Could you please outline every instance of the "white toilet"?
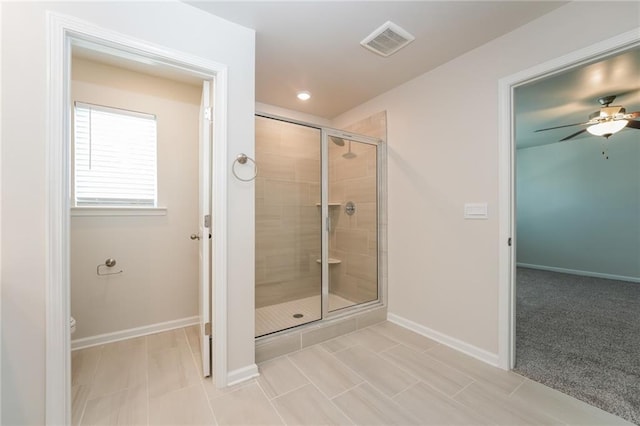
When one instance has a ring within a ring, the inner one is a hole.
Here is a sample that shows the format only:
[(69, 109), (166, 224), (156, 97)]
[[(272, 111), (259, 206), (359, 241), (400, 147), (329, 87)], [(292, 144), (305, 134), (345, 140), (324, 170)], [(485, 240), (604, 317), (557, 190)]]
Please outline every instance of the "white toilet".
[(75, 318), (71, 317), (70, 320), (70, 333), (73, 334), (76, 330), (76, 322)]

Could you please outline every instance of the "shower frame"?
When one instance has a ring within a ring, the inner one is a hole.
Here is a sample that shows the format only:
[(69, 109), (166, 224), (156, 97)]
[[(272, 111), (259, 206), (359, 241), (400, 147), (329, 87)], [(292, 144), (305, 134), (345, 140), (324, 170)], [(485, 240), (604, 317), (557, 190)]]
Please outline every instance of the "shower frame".
[[(256, 340), (266, 339), (292, 330), (313, 326), (327, 320), (340, 318), (386, 305), (387, 273), (387, 240), (386, 236), (387, 212), (386, 198), (387, 194), (386, 175), (387, 154), (385, 141), (377, 138), (288, 118), (261, 112), (257, 112), (255, 116), (303, 126), (320, 130), (321, 134), (320, 148), (321, 152), (321, 315), (319, 320), (284, 329), (256, 338)], [(329, 242), (330, 232), (329, 199), (329, 136), (341, 138), (346, 142), (350, 141), (376, 146), (376, 188), (377, 230), (377, 299), (329, 312)]]

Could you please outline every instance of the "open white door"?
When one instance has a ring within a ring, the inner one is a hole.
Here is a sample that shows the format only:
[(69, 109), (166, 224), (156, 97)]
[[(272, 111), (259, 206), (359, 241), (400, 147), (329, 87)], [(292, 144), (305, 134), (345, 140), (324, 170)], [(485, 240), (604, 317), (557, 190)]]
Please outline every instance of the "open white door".
[(207, 377), (211, 375), (211, 275), (210, 271), (211, 259), (211, 175), (211, 167), (212, 99), (211, 81), (204, 81), (202, 95), (200, 115), (199, 162), (199, 287), (200, 346), (201, 346), (203, 376)]

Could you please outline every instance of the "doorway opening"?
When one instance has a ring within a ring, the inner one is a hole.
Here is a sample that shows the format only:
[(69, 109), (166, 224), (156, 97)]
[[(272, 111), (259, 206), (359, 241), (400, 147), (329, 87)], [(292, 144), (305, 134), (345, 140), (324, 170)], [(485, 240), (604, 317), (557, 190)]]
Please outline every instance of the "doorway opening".
[[(600, 137), (582, 138), (582, 127), (556, 130), (562, 134), (545, 147), (527, 149), (529, 155), (516, 155), (517, 143), (523, 144), (524, 137), (517, 126), (523, 126), (522, 114), (519, 121), (516, 115), (517, 97), (527, 95), (523, 92), (526, 88), (539, 85), (556, 78), (567, 78), (573, 74), (596, 64), (638, 49), (640, 38), (635, 30), (621, 35), (553, 61), (504, 79), (500, 81), (501, 120), (500, 155), (500, 207), (500, 310), (499, 314), (500, 334), (500, 365), (506, 369), (520, 368), (516, 354), (516, 312), (518, 321), (519, 346), (522, 342), (526, 319), (521, 316), (527, 312), (526, 304), (532, 302), (530, 292), (523, 286), (531, 283), (531, 275), (538, 273), (533, 269), (520, 269), (516, 273), (516, 266), (532, 266), (539, 262), (524, 259), (528, 256), (531, 260), (531, 244), (523, 244), (522, 238), (531, 237), (530, 230), (522, 228), (526, 224), (530, 224), (525, 217), (520, 216), (516, 228), (516, 194), (518, 198), (518, 209), (531, 193), (526, 193), (521, 179), (517, 188), (516, 172), (521, 177), (527, 177), (527, 161), (542, 151), (557, 150), (567, 151), (564, 157), (558, 152), (551, 155), (557, 162), (562, 157), (562, 168), (565, 173), (577, 151), (582, 151), (585, 156), (589, 150), (593, 157), (585, 157), (592, 161), (599, 161), (598, 165), (604, 165), (608, 160), (602, 154)], [(542, 161), (536, 161), (537, 185), (549, 178), (551, 171), (545, 169)], [(595, 399), (590, 399), (576, 390), (578, 385), (558, 389), (597, 406)], [(585, 268), (564, 266), (548, 273), (571, 272), (561, 284), (569, 283), (571, 276), (577, 277), (576, 271)], [(591, 211), (582, 209), (581, 213), (573, 215), (570, 227), (576, 227), (579, 222), (584, 223)], [(559, 245), (565, 248), (565, 254), (577, 261), (578, 248), (571, 248), (570, 241), (566, 239)], [(586, 90), (596, 94), (592, 95), (593, 101), (606, 94), (597, 90), (614, 90), (610, 88), (600, 88), (592, 81)], [(545, 325), (551, 327), (554, 323), (561, 331), (554, 332), (568, 332), (569, 327), (559, 317)], [(610, 138), (611, 150), (625, 149), (622, 145), (627, 144), (622, 139)], [(578, 351), (570, 364), (574, 366), (587, 358), (586, 351)], [(538, 223), (544, 227), (535, 234), (537, 239), (549, 227), (555, 226), (550, 219)], [(552, 351), (551, 336), (545, 336), (544, 348), (543, 352)], [(558, 142), (558, 140), (571, 134), (578, 139), (570, 142)], [(540, 128), (551, 127), (565, 123), (550, 122), (548, 126), (539, 126)], [(541, 381), (549, 386), (558, 388), (552, 384), (534, 376), (534, 380)], [(562, 216), (563, 211), (556, 211), (553, 216), (555, 220)], [(595, 262), (587, 260), (585, 264), (598, 268)], [(570, 200), (564, 196), (563, 208), (567, 207)], [(539, 204), (551, 208), (552, 204), (547, 201)], [(606, 227), (607, 220), (599, 222), (601, 227)], [(546, 285), (554, 281), (545, 276)], [(624, 129), (633, 136), (634, 129)], [(618, 87), (615, 94), (621, 94), (622, 88)], [(554, 111), (563, 111), (558, 104)], [(545, 255), (555, 250), (547, 248)], [(572, 378), (566, 376), (564, 380), (571, 382)], [(548, 136), (553, 139), (558, 133), (554, 133)], [(613, 412), (611, 408), (606, 408), (601, 405), (599, 407)], [(626, 148), (637, 149), (637, 144)], [(617, 141), (621, 142), (618, 147), (613, 146)], [(577, 306), (581, 301), (573, 299)], [(542, 315), (542, 311), (536, 311), (536, 315)], [(621, 411), (616, 411), (615, 414), (624, 415)], [(516, 250), (521, 250), (517, 259)], [(636, 229), (631, 232), (638, 232), (636, 219)], [(591, 187), (590, 192), (598, 189)], [(567, 98), (567, 102), (576, 100)], [(634, 111), (638, 108), (632, 108), (628, 111)], [(574, 102), (574, 110), (578, 103)], [(556, 181), (555, 185), (563, 185)], [(569, 149), (575, 150), (568, 154)], [(630, 100), (632, 106), (634, 101)]]
[[(83, 214), (105, 216), (105, 208), (114, 219), (122, 221), (124, 216), (149, 215), (168, 221), (170, 216), (161, 204), (162, 196), (150, 202), (148, 196), (132, 197), (150, 204), (145, 206), (125, 205), (81, 207), (72, 184), (72, 171), (76, 170), (72, 158), (72, 117), (75, 111), (72, 96), (72, 55), (81, 51), (95, 59), (166, 78), (200, 82), (198, 105), (192, 107), (198, 110), (196, 137), (192, 168), (199, 171), (194, 178), (199, 194), (192, 200), (198, 207), (184, 237), (188, 244), (199, 244), (197, 275), (199, 291), (194, 288), (188, 291), (198, 294), (198, 314), (186, 319), (198, 324), (200, 347), (198, 351), (202, 361), (199, 375), (208, 376), (214, 372), (218, 388), (226, 386), (226, 300), (226, 261), (223, 249), (226, 243), (226, 66), (179, 52), (173, 51), (97, 27), (87, 23), (52, 14), (50, 18), (50, 72), (49, 209), (49, 239), (47, 320), (46, 389), (46, 416), (48, 424), (71, 424), (71, 338), (70, 334), (71, 258), (71, 213), (74, 206), (74, 217), (84, 207)], [(184, 318), (174, 323), (168, 321), (131, 327), (119, 325), (121, 333), (103, 333), (86, 342), (87, 346), (103, 343), (99, 339), (116, 340), (180, 326)], [(112, 275), (111, 279), (125, 277), (127, 259), (115, 259), (107, 255), (91, 267), (97, 275)], [(154, 245), (153, 234), (137, 238), (147, 244)], [(90, 204), (100, 197), (84, 197)], [(121, 187), (129, 187), (132, 180), (127, 180)], [(128, 195), (117, 196), (120, 204)], [(91, 148), (98, 148), (97, 139)], [(96, 105), (96, 111), (101, 110), (101, 105)], [(127, 315), (120, 315), (119, 322)], [(167, 246), (166, 252), (174, 248)]]

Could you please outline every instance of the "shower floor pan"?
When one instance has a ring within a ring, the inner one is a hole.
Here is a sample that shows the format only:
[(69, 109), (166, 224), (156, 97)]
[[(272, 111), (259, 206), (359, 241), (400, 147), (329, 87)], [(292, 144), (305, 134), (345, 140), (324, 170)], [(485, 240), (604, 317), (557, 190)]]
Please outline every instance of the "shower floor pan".
[[(257, 337), (321, 319), (321, 296), (318, 295), (278, 304), (257, 308), (255, 314), (255, 335)], [(329, 294), (329, 304), (333, 310), (340, 309), (354, 305), (355, 303), (334, 294)]]

